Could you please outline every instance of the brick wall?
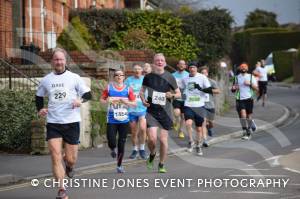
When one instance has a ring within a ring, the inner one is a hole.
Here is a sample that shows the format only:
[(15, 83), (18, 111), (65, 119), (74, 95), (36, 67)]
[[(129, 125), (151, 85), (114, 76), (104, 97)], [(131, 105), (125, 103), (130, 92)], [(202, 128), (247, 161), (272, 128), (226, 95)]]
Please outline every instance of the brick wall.
[(9, 34), (2, 31), (10, 31), (13, 29), (12, 24), (12, 1), (10, 0), (0, 0), (0, 57), (5, 57), (5, 51), (6, 47), (12, 47), (12, 34)]

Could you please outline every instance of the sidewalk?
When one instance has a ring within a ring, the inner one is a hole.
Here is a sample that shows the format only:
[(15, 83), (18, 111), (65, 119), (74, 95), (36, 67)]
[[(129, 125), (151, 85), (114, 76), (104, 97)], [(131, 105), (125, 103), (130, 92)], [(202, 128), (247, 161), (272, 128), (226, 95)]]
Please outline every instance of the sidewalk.
[[(0, 153), (0, 185), (2, 185), (17, 182), (21, 180), (27, 180), (49, 176), (52, 176), (51, 171), (51, 160), (49, 155), (45, 155), (35, 156), (24, 154), (19, 155)], [(255, 105), (254, 112), (254, 116), (257, 126), (262, 130), (269, 128), (271, 123), (274, 126), (282, 124), (289, 116), (289, 111), (281, 105), (268, 102), (266, 106), (262, 107), (260, 103)], [(241, 135), (241, 129), (234, 106), (225, 115), (216, 117), (216, 124), (214, 138), (209, 142), (212, 144), (224, 141)], [(116, 162), (110, 157), (110, 152), (107, 146), (103, 144), (103, 147), (84, 150), (79, 152), (79, 156), (76, 168), (77, 171), (84, 170), (101, 166), (115, 166)], [(187, 143), (187, 137), (183, 140), (179, 139), (174, 132), (170, 132), (170, 141), (169, 152), (172, 153), (185, 150)], [(135, 161), (127, 159), (131, 151), (131, 142), (129, 136), (126, 144), (125, 161)]]

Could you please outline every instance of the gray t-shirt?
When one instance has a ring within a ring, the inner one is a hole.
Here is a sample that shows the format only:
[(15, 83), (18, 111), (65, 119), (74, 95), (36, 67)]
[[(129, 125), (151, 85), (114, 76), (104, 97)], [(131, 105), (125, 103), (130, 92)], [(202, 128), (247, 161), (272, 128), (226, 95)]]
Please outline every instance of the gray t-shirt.
[[(205, 103), (205, 108), (209, 109), (213, 109), (215, 108), (214, 97), (212, 94), (206, 94), (206, 98), (207, 96)], [(211, 85), (211, 87), (216, 88), (218, 88), (217, 83), (215, 80), (209, 78), (209, 81)]]

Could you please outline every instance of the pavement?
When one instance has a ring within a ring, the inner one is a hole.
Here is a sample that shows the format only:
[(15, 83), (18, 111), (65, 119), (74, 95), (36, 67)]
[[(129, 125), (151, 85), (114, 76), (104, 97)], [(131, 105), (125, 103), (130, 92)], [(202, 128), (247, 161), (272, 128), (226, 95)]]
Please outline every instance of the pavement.
[[(17, 154), (0, 153), (0, 186), (21, 182), (52, 176), (51, 169), (51, 160), (49, 155), (39, 155)], [(254, 117), (258, 128), (256, 133), (262, 132), (284, 124), (288, 119), (291, 111), (287, 108), (279, 104), (268, 101), (265, 107), (261, 107), (261, 103), (255, 103), (254, 112)], [(229, 111), (222, 115), (216, 117), (215, 124), (215, 132), (212, 139), (209, 142), (210, 145), (226, 141), (241, 136), (242, 134), (239, 121), (233, 104)], [(104, 144), (98, 148), (94, 148), (83, 150), (79, 152), (78, 161), (75, 170), (79, 173), (91, 169), (101, 167), (111, 167), (116, 165), (116, 161), (110, 157), (110, 151), (107, 146)], [(185, 139), (178, 139), (176, 132), (170, 132), (169, 147), (169, 154), (172, 154), (185, 151), (188, 142), (187, 135)], [(125, 157), (124, 164), (131, 164), (138, 161), (143, 161), (141, 160), (133, 160), (127, 159), (131, 151), (131, 142), (129, 136), (126, 145)], [(285, 164), (289, 164), (287, 160), (282, 160)]]

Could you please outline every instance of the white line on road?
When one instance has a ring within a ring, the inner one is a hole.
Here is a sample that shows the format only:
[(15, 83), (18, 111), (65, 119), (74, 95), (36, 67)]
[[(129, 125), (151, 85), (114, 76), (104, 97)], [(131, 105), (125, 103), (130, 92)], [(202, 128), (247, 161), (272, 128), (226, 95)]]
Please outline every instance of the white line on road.
[(300, 186), (300, 184), (294, 183), (289, 184), (287, 185), (294, 186)]
[[(280, 193), (274, 192), (263, 192), (247, 191), (238, 191), (224, 192), (220, 192), (222, 191), (218, 192), (217, 191), (213, 193), (219, 193), (224, 194), (222, 193), (229, 194), (235, 194), (233, 193), (241, 194), (245, 194), (243, 193), (250, 194), (261, 194), (272, 195), (276, 195)], [(197, 193), (201, 192), (206, 193), (211, 193), (212, 191), (196, 190), (190, 191), (192, 193)]]
[(289, 177), (286, 175), (229, 175), (232, 177)]
[(283, 197), (279, 199), (291, 199), (300, 198), (300, 195), (295, 195), (293, 196)]
[(267, 171), (271, 169), (258, 169), (252, 168), (254, 169), (240, 169), (243, 171), (250, 171), (254, 170), (261, 171)]
[(300, 171), (286, 167), (283, 169), (293, 172), (300, 174)]
[(212, 191), (199, 190), (194, 190), (189, 192), (194, 193), (202, 192), (205, 193), (210, 193)]
[(291, 150), (294, 152), (300, 151), (300, 148), (296, 148), (296, 149)]

